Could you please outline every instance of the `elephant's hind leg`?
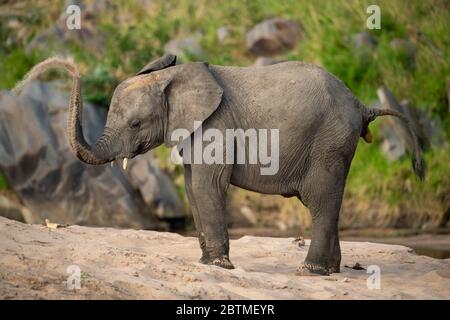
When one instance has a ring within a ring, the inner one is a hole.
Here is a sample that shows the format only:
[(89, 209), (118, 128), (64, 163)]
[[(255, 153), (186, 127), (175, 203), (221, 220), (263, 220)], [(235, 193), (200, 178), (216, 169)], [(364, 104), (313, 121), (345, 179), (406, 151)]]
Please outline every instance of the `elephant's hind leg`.
[(338, 161), (328, 168), (317, 168), (308, 176), (302, 192), (302, 198), (304, 198), (312, 217), (312, 238), (310, 247), (304, 263), (299, 269), (299, 274), (312, 272), (318, 274), (327, 275), (331, 273), (340, 271), (341, 253), (339, 241), (338, 230), (339, 211), (341, 206), (344, 188), (348, 167), (344, 161)]

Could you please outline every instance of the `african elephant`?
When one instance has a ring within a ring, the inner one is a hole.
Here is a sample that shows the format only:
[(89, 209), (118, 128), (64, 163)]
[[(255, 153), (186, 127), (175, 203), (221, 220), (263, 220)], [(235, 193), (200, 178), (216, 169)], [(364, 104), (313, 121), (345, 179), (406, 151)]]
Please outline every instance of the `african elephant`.
[(31, 79), (49, 68), (64, 67), (74, 77), (69, 107), (68, 136), (73, 153), (84, 163), (99, 165), (124, 158), (124, 168), (128, 160), (162, 144), (172, 147), (178, 143), (170, 138), (176, 129), (183, 128), (190, 136), (195, 130), (194, 121), (201, 123), (203, 130), (210, 128), (223, 133), (229, 128), (252, 129), (277, 128), (279, 136), (277, 173), (270, 175), (261, 175), (261, 163), (184, 163), (186, 191), (192, 211), (202, 252), (200, 262), (227, 268), (234, 268), (229, 258), (229, 240), (225, 216), (225, 202), (227, 190), (230, 184), (260, 193), (296, 197), (309, 209), (312, 217), (312, 239), (306, 259), (299, 269), (299, 273), (329, 274), (340, 270), (341, 255), (338, 234), (338, 219), (347, 175), (360, 136), (370, 143), (371, 137), (368, 124), (378, 116), (391, 115), (403, 119), (408, 125), (414, 141), (413, 170), (422, 179), (424, 175), (424, 165), (417, 137), (407, 119), (400, 113), (390, 110), (365, 108), (339, 79), (317, 66), (293, 61), (262, 67), (228, 67), (199, 62), (176, 65), (176, 56), (166, 55), (147, 65), (134, 76), (119, 84), (113, 95), (104, 132), (94, 145), (88, 145), (83, 136), (82, 115), (81, 77), (75, 63), (61, 58), (50, 58), (35, 66), (24, 79)]

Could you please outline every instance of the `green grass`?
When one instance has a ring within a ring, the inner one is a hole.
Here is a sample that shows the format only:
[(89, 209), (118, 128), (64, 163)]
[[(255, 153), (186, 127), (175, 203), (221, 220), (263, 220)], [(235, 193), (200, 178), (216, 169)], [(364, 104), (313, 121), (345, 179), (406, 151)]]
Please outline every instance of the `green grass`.
[(9, 187), (5, 177), (0, 173), (0, 190), (4, 189), (8, 189)]
[(0, 52), (0, 59), (3, 63), (0, 63), (0, 74), (2, 75), (0, 78), (0, 88), (9, 89), (13, 88), (15, 85), (34, 65), (42, 60), (42, 56), (36, 52), (26, 53), (21, 49), (15, 49), (10, 52), (6, 53)]

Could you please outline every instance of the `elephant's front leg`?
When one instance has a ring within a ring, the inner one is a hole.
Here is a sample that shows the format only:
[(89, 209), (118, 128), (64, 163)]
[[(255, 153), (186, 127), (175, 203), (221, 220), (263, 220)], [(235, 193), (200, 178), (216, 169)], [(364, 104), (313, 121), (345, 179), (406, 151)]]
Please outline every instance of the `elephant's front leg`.
[(200, 261), (205, 264), (215, 265), (229, 269), (235, 268), (229, 259), (229, 240), (225, 213), (226, 199), (226, 193), (228, 188), (231, 175), (232, 166), (228, 165), (193, 165), (185, 165), (185, 179), (187, 194), (192, 207), (193, 215), (198, 233), (199, 237), (200, 246), (202, 250), (202, 257)]

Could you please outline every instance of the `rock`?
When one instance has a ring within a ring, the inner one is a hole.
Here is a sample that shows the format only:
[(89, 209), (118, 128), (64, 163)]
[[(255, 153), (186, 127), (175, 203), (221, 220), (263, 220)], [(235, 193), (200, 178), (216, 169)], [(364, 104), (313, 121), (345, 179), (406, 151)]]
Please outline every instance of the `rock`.
[(172, 182), (158, 167), (153, 158), (152, 154), (149, 152), (139, 156), (131, 161), (127, 175), (132, 185), (139, 193), (147, 206), (154, 209), (153, 211), (159, 219), (170, 221), (177, 219), (184, 219), (185, 217), (182, 204)]
[(361, 32), (354, 34), (351, 38), (351, 45), (353, 53), (355, 56), (364, 61), (370, 61), (373, 52), (376, 48), (378, 44), (377, 39), (367, 32)]
[(230, 31), (228, 27), (224, 26), (218, 28), (216, 32), (217, 40), (218, 38), (219, 43), (224, 43), (226, 39), (230, 36)]
[(302, 31), (300, 23), (279, 18), (273, 18), (261, 22), (256, 25), (247, 33), (246, 38), (247, 47), (249, 51), (259, 56), (268, 56), (281, 53), (288, 49), (293, 49), (297, 44), (300, 38)]
[(415, 63), (415, 46), (410, 40), (402, 38), (396, 38), (392, 40), (391, 39), (390, 46), (398, 56), (404, 57), (406, 61), (408, 66), (413, 67), (414, 67)]
[(231, 186), (229, 192), (229, 196), (227, 199), (227, 210), (229, 214), (230, 225), (234, 228), (245, 228), (249, 227), (266, 228), (273, 230), (281, 230), (290, 229), (302, 233), (305, 228), (310, 228), (311, 224), (311, 220), (309, 210), (295, 197), (288, 199), (274, 195), (261, 194)]
[(441, 147), (445, 147), (448, 145), (445, 132), (443, 128), (442, 122), (439, 117), (433, 116), (435, 117), (431, 116), (426, 112), (421, 109), (418, 113), (418, 121), (423, 134), (426, 140), (427, 146)]
[(355, 34), (354, 34), (352, 38), (352, 43), (353, 47), (357, 49), (364, 48), (372, 50), (376, 48), (378, 44), (378, 43), (375, 37), (373, 37), (370, 33), (366, 32), (360, 32)]
[[(25, 206), (38, 217), (40, 224), (46, 219), (56, 223), (63, 223), (148, 229), (162, 227), (158, 219), (164, 217), (166, 213), (171, 217), (183, 215), (182, 206), (174, 187), (163, 173), (157, 170), (142, 169), (141, 180), (131, 179), (128, 175), (133, 173), (125, 173), (117, 166), (112, 169), (109, 165), (92, 166), (82, 163), (73, 156), (67, 143), (66, 132), (68, 93), (64, 90), (61, 82), (44, 83), (40, 82), (33, 82), (25, 88), (19, 98), (4, 90), (0, 94), (0, 170)], [(92, 143), (101, 135), (106, 118), (106, 110), (85, 102), (84, 115), (84, 131), (87, 142)], [(150, 166), (151, 160), (148, 155), (142, 159), (132, 160), (130, 164), (140, 167)], [(152, 188), (151, 183), (159, 184)]]
[(302, 247), (305, 246), (306, 242), (305, 244), (305, 240), (304, 237), (300, 236), (296, 238), (293, 241), (294, 244), (297, 244), (298, 247)]
[[(424, 151), (432, 146), (441, 147), (446, 146), (447, 143), (440, 119), (436, 117), (431, 117), (425, 111), (417, 110), (405, 100), (399, 103), (391, 92), (385, 85), (377, 90), (381, 104), (375, 107), (389, 108), (400, 112), (408, 118), (418, 136), (419, 144)], [(382, 150), (390, 161), (396, 161), (405, 155), (406, 152), (411, 153), (413, 149), (413, 141), (405, 122), (394, 117), (384, 117), (380, 127), (380, 133), (383, 140), (381, 146)]]
[[(397, 117), (384, 117), (384, 119), (380, 126), (380, 131), (381, 135), (384, 140), (382, 143), (382, 149), (390, 161), (394, 161), (399, 159), (407, 152), (412, 153), (413, 149), (413, 139), (405, 122)], [(420, 140), (422, 135), (420, 134), (421, 130), (416, 117), (414, 116), (414, 112), (408, 104), (402, 105), (398, 102), (386, 85), (384, 85), (377, 90), (377, 93), (383, 108), (390, 109), (400, 112), (408, 118), (415, 131), (418, 135)]]
[(254, 66), (264, 66), (276, 64), (284, 61), (279, 60), (276, 60), (270, 57), (265, 57), (259, 56), (255, 61)]
[(246, 218), (249, 223), (253, 226), (256, 226), (258, 222), (258, 220), (254, 212), (247, 206), (242, 206), (240, 210), (240, 212), (242, 215), (242, 216)]
[(382, 125), (382, 132), (383, 140), (381, 144), (381, 150), (386, 156), (390, 162), (396, 161), (403, 157), (407, 153), (404, 145), (398, 136), (395, 130), (390, 126), (386, 126)]
[[(41, 50), (45, 52), (53, 51), (65, 53), (69, 44), (77, 44), (81, 46), (86, 50), (92, 54), (98, 55), (102, 53), (105, 45), (105, 35), (97, 28), (98, 20), (98, 12), (111, 11), (117, 7), (110, 1), (94, 1), (88, 5), (84, 5), (84, 1), (78, 0), (67, 0), (65, 4), (61, 9), (62, 13), (53, 25), (36, 35), (26, 47), (26, 51), (37, 49)], [(66, 8), (71, 5), (77, 5), (80, 9), (80, 29), (68, 29), (67, 24), (68, 15), (66, 12)]]
[(200, 43), (200, 39), (202, 38), (202, 33), (196, 33), (196, 34), (183, 38), (174, 39), (168, 42), (164, 47), (164, 52), (175, 55), (180, 59), (176, 61), (179, 62), (183, 60), (191, 60), (188, 58), (201, 58), (205, 54), (203, 48)]
[[(237, 268), (232, 271), (198, 263), (200, 251), (197, 239), (172, 233), (73, 226), (51, 229), (41, 225), (27, 225), (0, 217), (0, 300), (10, 296), (19, 299), (247, 299), (312, 299), (316, 298), (353, 299), (450, 299), (449, 273), (450, 259), (435, 259), (411, 253), (409, 248), (403, 246), (351, 241), (340, 241), (343, 259), (340, 277), (298, 277), (294, 272), (305, 258), (308, 251), (292, 243), (293, 238), (270, 238), (245, 236), (237, 240), (231, 240), (231, 259)], [(367, 285), (368, 273), (364, 270), (355, 270), (342, 267), (356, 261), (365, 266), (378, 265), (381, 272), (381, 290), (368, 290)], [(80, 289), (69, 290), (67, 286), (68, 266), (79, 267), (81, 278)], [(327, 279), (349, 278), (349, 282), (327, 281)], [(310, 240), (306, 240), (306, 245), (310, 246)]]
[(0, 194), (0, 215), (6, 218), (28, 223), (39, 223), (40, 219), (28, 209), (22, 205), (20, 203)]

